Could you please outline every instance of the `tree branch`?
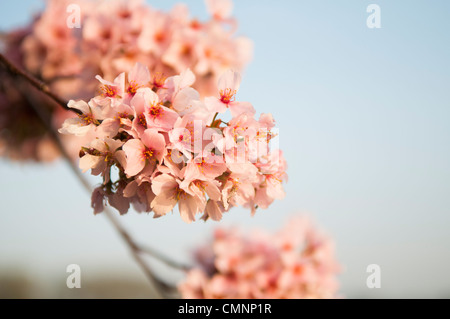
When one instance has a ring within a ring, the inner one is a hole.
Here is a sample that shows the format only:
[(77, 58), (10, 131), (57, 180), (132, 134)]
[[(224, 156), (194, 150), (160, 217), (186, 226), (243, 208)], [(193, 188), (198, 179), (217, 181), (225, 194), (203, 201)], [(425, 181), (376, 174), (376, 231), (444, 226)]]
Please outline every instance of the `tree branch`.
[[(157, 297), (163, 297), (169, 295), (171, 287), (156, 277), (145, 262), (141, 255), (143, 252), (159, 260), (170, 267), (182, 270), (188, 270), (190, 267), (176, 262), (149, 248), (143, 248), (139, 246), (114, 215), (110, 208), (105, 206), (104, 214), (127, 245), (133, 257), (144, 273), (154, 288)], [(63, 157), (69, 165), (70, 168), (88, 192), (92, 194), (92, 187), (82, 174), (80, 170), (76, 167), (66, 150), (51, 122), (51, 114), (39, 104), (33, 102), (27, 94), (24, 94), (33, 110), (44, 125), (55, 142)], [(67, 102), (62, 99), (52, 92), (45, 84), (34, 77), (22, 71), (15, 66), (4, 56), (0, 53), (0, 63), (4, 65), (9, 73), (15, 77), (21, 78), (32, 85), (38, 90), (50, 98), (60, 106), (71, 111), (78, 111), (67, 107)]]
[(23, 79), (37, 89), (42, 92), (49, 97), (59, 105), (65, 109), (72, 111), (78, 114), (82, 113), (76, 109), (72, 109), (67, 106), (67, 102), (52, 92), (46, 84), (35, 77), (21, 70), (13, 64), (2, 54), (0, 54), (0, 63), (3, 64), (6, 69), (11, 75), (19, 77)]

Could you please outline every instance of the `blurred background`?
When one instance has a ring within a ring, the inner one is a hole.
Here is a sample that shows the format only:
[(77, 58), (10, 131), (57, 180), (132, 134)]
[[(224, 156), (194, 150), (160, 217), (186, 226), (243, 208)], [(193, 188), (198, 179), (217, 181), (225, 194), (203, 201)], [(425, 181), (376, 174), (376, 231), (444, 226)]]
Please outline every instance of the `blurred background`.
[[(238, 99), (252, 102), (258, 113), (273, 113), (280, 131), (280, 146), (287, 160), (289, 180), (285, 187), (287, 195), (284, 201), (276, 201), (267, 211), (260, 210), (253, 218), (245, 209), (234, 209), (225, 215), (221, 223), (199, 221), (186, 225), (176, 213), (157, 220), (131, 212), (119, 219), (138, 241), (158, 249), (176, 260), (188, 262), (193, 248), (208, 241), (217, 226), (239, 224), (246, 228), (263, 227), (271, 231), (279, 229), (292, 214), (307, 213), (335, 239), (338, 261), (344, 266), (340, 278), (342, 296), (350, 298), (450, 298), (450, 129), (450, 4), (446, 1), (353, 1), (349, 0), (289, 1), (235, 0), (234, 15), (239, 22), (239, 33), (253, 39), (255, 46), (254, 59), (244, 73)], [(103, 215), (94, 216), (90, 207), (90, 195), (86, 193), (65, 163), (61, 161), (49, 165), (15, 163), (0, 158), (0, 298), (75, 298), (108, 297), (136, 298), (149, 296), (147, 281), (122, 242)], [(44, 5), (38, 0), (2, 1), (0, 5), (0, 30), (5, 31), (27, 24)], [(71, 264), (79, 264), (82, 272), (82, 290), (66, 288), (66, 267)], [(373, 2), (381, 7), (381, 29), (368, 29), (366, 8)], [(368, 289), (366, 267), (377, 263), (381, 268), (381, 289)], [(193, 16), (207, 18), (203, 1), (186, 1)], [(146, 1), (157, 8), (167, 11), (178, 1)], [(100, 180), (89, 178), (94, 184)]]

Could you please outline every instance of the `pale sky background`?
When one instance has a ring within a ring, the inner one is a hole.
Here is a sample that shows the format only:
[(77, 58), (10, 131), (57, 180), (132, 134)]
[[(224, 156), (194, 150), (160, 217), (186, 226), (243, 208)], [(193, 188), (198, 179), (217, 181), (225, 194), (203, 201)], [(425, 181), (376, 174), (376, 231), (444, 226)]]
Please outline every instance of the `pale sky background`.
[[(138, 239), (181, 261), (187, 260), (191, 247), (208, 240), (214, 227), (224, 224), (240, 224), (246, 227), (260, 226), (276, 231), (293, 213), (306, 212), (336, 240), (337, 257), (345, 269), (340, 277), (342, 295), (350, 297), (450, 297), (450, 291), (450, 121), (450, 1), (327, 0), (289, 1), (236, 0), (234, 13), (240, 24), (239, 33), (249, 37), (255, 42), (255, 56), (244, 75), (238, 98), (253, 103), (258, 113), (272, 113), (277, 121), (281, 144), (289, 165), (285, 200), (276, 202), (267, 211), (260, 211), (252, 218), (247, 210), (235, 209), (226, 215), (222, 223), (198, 222), (187, 226), (176, 213), (158, 220), (132, 212), (120, 219)], [(143, 277), (125, 247), (104, 217), (92, 215), (89, 198), (64, 163), (44, 166), (12, 163), (2, 159), (0, 163), (0, 200), (0, 269), (20, 269), (45, 285), (47, 280), (57, 278), (65, 286), (66, 265), (79, 263), (84, 274), (93, 276), (99, 272), (121, 271)], [(0, 1), (0, 29), (6, 30), (29, 21), (32, 11), (42, 6), (39, 0)], [(366, 288), (366, 266), (379, 263), (382, 271), (382, 287), (376, 291)], [(374, 2), (381, 7), (381, 29), (368, 29), (366, 7)], [(203, 1), (186, 1), (194, 16), (206, 17)], [(147, 1), (157, 8), (169, 9), (178, 1)]]

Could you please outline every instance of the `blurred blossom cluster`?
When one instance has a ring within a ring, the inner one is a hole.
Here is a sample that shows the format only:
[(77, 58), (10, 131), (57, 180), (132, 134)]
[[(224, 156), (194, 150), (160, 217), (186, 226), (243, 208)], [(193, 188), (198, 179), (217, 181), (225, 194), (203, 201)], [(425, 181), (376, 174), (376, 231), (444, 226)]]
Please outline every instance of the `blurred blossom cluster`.
[[(148, 66), (156, 82), (177, 74), (190, 68), (197, 78), (194, 87), (203, 97), (212, 94), (220, 74), (229, 69), (242, 71), (252, 57), (252, 41), (235, 35), (237, 23), (231, 16), (232, 4), (230, 0), (205, 0), (211, 18), (205, 22), (191, 17), (187, 6), (182, 4), (176, 6), (169, 12), (161, 12), (138, 0), (107, 0), (99, 1), (77, 0), (48, 0), (45, 10), (36, 17), (31, 24), (19, 30), (12, 31), (4, 36), (2, 52), (13, 62), (49, 85), (54, 92), (65, 99), (88, 99), (100, 90), (94, 76), (98, 74), (111, 81), (117, 74), (130, 70), (137, 61)], [(71, 114), (55, 105), (23, 81), (11, 77), (0, 68), (0, 154), (16, 160), (50, 161), (59, 156), (46, 130), (30, 106), (37, 105), (44, 107), (55, 127), (59, 127)], [(71, 16), (67, 8), (76, 4), (80, 9), (80, 28), (69, 28)], [(79, 140), (68, 137), (63, 142), (74, 160), (79, 149)]]
[[(69, 102), (68, 106), (80, 111), (80, 115), (67, 119), (63, 124), (60, 133), (72, 135), (85, 141), (80, 153), (80, 169), (103, 177), (103, 184), (94, 190), (91, 203), (96, 214), (103, 211), (105, 202), (114, 207), (122, 214), (127, 213), (131, 204), (140, 212), (154, 212), (154, 217), (160, 217), (173, 210), (177, 203), (182, 219), (188, 223), (194, 221), (197, 214), (203, 213), (203, 219), (221, 220), (223, 213), (235, 206), (241, 205), (250, 209), (254, 213), (257, 207), (266, 208), (276, 199), (282, 199), (284, 195), (282, 183), (286, 178), (286, 164), (280, 150), (273, 148), (270, 142), (277, 135), (272, 131), (275, 125), (272, 115), (262, 113), (257, 121), (254, 108), (250, 103), (237, 101), (236, 96), (241, 80), (239, 73), (231, 70), (224, 73), (219, 79), (215, 95), (203, 98), (193, 87), (196, 77), (190, 69), (164, 80), (153, 76), (147, 67), (138, 63), (127, 73), (122, 73), (110, 82), (97, 75), (103, 92), (87, 102), (82, 100)], [(225, 123), (219, 116), (231, 112), (231, 120)], [(115, 179), (111, 177), (111, 171), (116, 172)]]
[(260, 230), (245, 234), (236, 228), (220, 229), (216, 230), (212, 244), (196, 251), (196, 256), (199, 266), (189, 271), (185, 279), (178, 287), (180, 293), (183, 298), (191, 299), (270, 299), (337, 298), (338, 285), (337, 276), (340, 271), (340, 267), (335, 258), (333, 241), (319, 231), (308, 218), (297, 216), (291, 220), (280, 232), (273, 234)]

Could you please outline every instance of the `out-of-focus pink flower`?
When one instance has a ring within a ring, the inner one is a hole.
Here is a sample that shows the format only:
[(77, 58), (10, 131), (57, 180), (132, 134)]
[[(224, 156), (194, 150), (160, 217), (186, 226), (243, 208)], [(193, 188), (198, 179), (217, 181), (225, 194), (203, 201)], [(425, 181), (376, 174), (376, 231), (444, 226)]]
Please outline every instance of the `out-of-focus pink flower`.
[(233, 4), (231, 0), (206, 0), (207, 7), (210, 14), (215, 18), (220, 20), (229, 18), (231, 15), (233, 7)]
[(317, 229), (310, 220), (304, 217), (295, 217), (282, 230), (274, 234), (259, 230), (249, 233), (242, 232), (235, 228), (229, 229), (217, 229), (212, 244), (199, 249), (196, 254), (198, 266), (189, 271), (185, 279), (178, 287), (183, 298), (209, 299), (223, 298), (228, 299), (277, 299), (336, 298), (338, 289), (337, 275), (340, 271), (340, 267), (335, 258), (333, 241)]

